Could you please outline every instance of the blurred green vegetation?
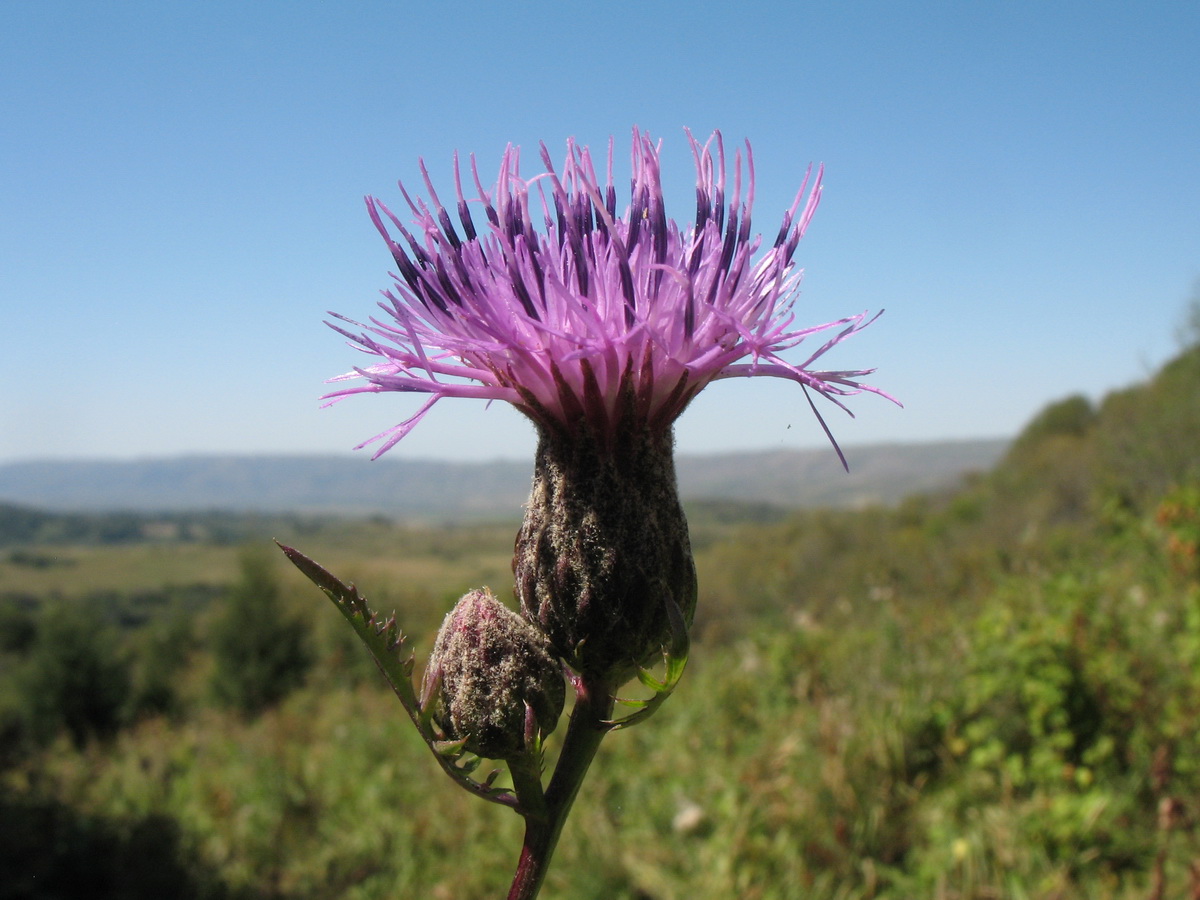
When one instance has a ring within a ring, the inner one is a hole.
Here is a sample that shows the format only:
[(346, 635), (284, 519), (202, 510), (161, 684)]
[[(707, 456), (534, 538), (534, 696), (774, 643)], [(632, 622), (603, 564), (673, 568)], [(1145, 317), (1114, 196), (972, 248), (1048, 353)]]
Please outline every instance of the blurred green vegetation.
[(273, 570), (273, 559), (267, 556), (267, 548), (249, 547), (241, 555), (239, 579), (229, 592), (221, 614), (213, 623), (210, 635), (213, 660), (212, 689), (218, 702), (248, 715), (255, 715), (276, 704), (304, 681), (312, 661), (305, 626), (301, 620), (287, 617), (282, 609), (280, 584)]
[[(1194, 344), (1148, 381), (1102, 399), (1068, 397), (1036, 415), (998, 467), (938, 496), (916, 496), (893, 508), (795, 513), (725, 504), (690, 509), (702, 587), (692, 664), (675, 696), (652, 721), (607, 739), (565, 834), (544, 895), (598, 900), (1122, 898), (1200, 897), (1200, 348)], [(336, 611), (280, 558), (263, 556), (268, 536), (295, 543), (398, 617), (426, 653), (440, 619), (463, 591), (486, 584), (510, 599), (513, 523), (430, 528), (366, 521), (206, 518), (57, 525), (31, 513), (6, 526), (0, 581), (0, 897), (485, 898), (504, 895), (520, 843), (521, 821), (505, 809), (477, 802), (445, 780)]]

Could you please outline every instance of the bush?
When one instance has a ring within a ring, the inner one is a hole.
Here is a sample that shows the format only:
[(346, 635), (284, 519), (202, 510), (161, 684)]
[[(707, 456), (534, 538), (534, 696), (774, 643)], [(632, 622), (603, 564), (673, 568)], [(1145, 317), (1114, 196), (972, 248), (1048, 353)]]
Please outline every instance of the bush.
[(192, 616), (183, 610), (176, 611), (148, 625), (134, 637), (135, 659), (133, 683), (132, 715), (136, 718), (157, 715), (174, 715), (181, 712), (182, 704), (180, 682), (188, 664), (191, 650), (194, 645)]
[(93, 737), (106, 738), (114, 734), (124, 722), (130, 690), (129, 664), (120, 656), (117, 636), (92, 604), (77, 602), (54, 602), (44, 606), (38, 619), (36, 634), (18, 677), (23, 715), (28, 735), (36, 743), (46, 743), (64, 728), (78, 748)]
[(225, 599), (224, 609), (214, 625), (211, 638), (214, 661), (213, 690), (219, 702), (249, 715), (254, 715), (275, 704), (303, 682), (311, 664), (308, 636), (304, 623), (284, 616), (279, 582), (272, 558), (258, 548), (249, 548), (242, 553), (240, 580)]

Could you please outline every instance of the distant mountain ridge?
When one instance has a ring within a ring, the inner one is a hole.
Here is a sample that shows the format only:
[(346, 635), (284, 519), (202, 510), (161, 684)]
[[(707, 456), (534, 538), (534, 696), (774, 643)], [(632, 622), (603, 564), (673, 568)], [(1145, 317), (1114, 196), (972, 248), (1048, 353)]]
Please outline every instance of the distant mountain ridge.
[[(164, 512), (194, 510), (360, 514), (381, 514), (403, 518), (474, 519), (510, 514), (528, 498), (532, 464), (515, 462), (459, 463), (405, 459), (369, 461), (360, 457), (324, 456), (189, 456), (131, 461), (35, 461), (0, 464), (0, 500), (52, 510)], [(966, 472), (988, 470), (1002, 455), (1010, 441), (987, 439), (916, 444), (874, 445), (845, 448), (852, 468), (845, 474), (831, 449), (787, 450), (679, 457), (677, 461), (681, 493), (685, 500), (734, 500), (786, 507), (847, 506), (894, 502), (907, 495), (953, 486)]]

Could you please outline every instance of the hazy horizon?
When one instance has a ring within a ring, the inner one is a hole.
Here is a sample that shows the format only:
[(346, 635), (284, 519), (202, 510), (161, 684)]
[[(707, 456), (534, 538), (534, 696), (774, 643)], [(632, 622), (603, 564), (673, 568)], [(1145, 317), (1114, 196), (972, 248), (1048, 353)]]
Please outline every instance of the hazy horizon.
[[(195, 459), (268, 459), (273, 458), (296, 459), (314, 458), (364, 461), (377, 464), (390, 462), (407, 463), (442, 463), (460, 465), (530, 463), (533, 454), (464, 458), (386, 454), (373, 461), (370, 447), (362, 450), (332, 451), (317, 450), (287, 451), (184, 451), (153, 454), (73, 456), (47, 454), (40, 456), (0, 458), (0, 467), (42, 463), (132, 463)], [(839, 446), (851, 457), (855, 449), (877, 449), (891, 446), (912, 447), (929, 445), (1002, 443), (1012, 441), (1016, 435), (985, 436), (922, 440), (885, 440), (854, 443), (839, 441)], [(702, 458), (763, 455), (783, 453), (819, 454), (827, 450), (836, 459), (833, 448), (827, 444), (812, 446), (783, 446), (700, 451), (678, 450), (679, 457)]]

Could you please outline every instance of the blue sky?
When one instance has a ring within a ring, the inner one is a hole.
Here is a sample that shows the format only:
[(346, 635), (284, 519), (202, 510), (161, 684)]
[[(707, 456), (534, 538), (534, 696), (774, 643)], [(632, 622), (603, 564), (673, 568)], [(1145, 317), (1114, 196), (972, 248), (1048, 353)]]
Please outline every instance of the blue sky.
[[(702, 11), (693, 3), (161, 2), (0, 3), (0, 305), (5, 325), (0, 366), (0, 461), (46, 457), (123, 458), (201, 453), (341, 453), (414, 411), (420, 397), (359, 397), (321, 411), (322, 382), (358, 359), (322, 322), (326, 310), (368, 316), (393, 264), (363, 210), (364, 193), (397, 200), (396, 179), (419, 185), (418, 156), (443, 185), (453, 151), (475, 152), (489, 175), (508, 141), (530, 149), (544, 139), (559, 158), (566, 138), (626, 145), (633, 124), (663, 139), (669, 214), (689, 220), (693, 169), (682, 128), (753, 142), (758, 172), (757, 226), (772, 232), (811, 160), (826, 164), (824, 200), (796, 258), (807, 269), (797, 312), (813, 323), (868, 309), (888, 312), (829, 359), (840, 368), (879, 367), (873, 381), (905, 401), (902, 411), (871, 395), (856, 398), (854, 420), (830, 409), (828, 420), (843, 445), (1011, 435), (1047, 401), (1079, 391), (1094, 396), (1143, 378), (1178, 349), (1174, 334), (1200, 271), (1200, 11), (1198, 3), (745, 2)], [(817, 447), (825, 441), (800, 392), (788, 382), (736, 379), (713, 385), (688, 410), (677, 429), (680, 452)], [(503, 405), (445, 400), (392, 454), (472, 460), (530, 455), (532, 428)]]

